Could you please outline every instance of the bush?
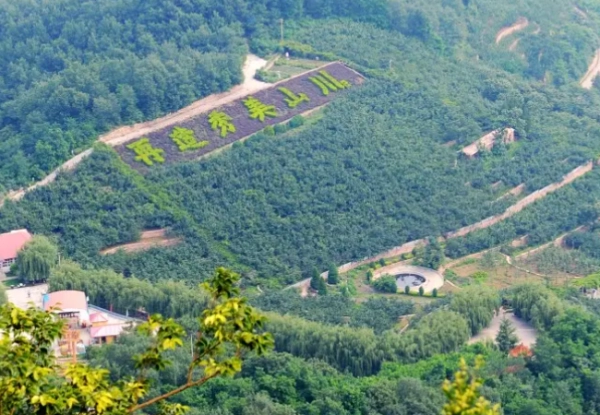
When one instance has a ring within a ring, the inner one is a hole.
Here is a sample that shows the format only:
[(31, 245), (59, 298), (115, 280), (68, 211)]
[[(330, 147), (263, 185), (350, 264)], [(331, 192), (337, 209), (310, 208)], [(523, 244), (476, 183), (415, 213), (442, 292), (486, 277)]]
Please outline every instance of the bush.
[(276, 131), (273, 126), (268, 126), (263, 129), (264, 134), (270, 136), (274, 136), (276, 133)]
[(305, 124), (305, 118), (300, 115), (296, 115), (290, 120), (289, 125), (291, 129), (297, 128)]
[(437, 288), (434, 288), (432, 292), (432, 297), (437, 298), (438, 294)]
[(488, 278), (488, 273), (484, 271), (478, 271), (474, 273), (470, 276), (470, 277), (478, 283), (482, 283), (486, 281)]
[(281, 123), (283, 124), (278, 124), (274, 126), (274, 131), (276, 135), (282, 134), (286, 132), (290, 129), (289, 125), (286, 123)]
[(369, 270), (366, 275), (367, 282), (370, 282), (372, 280), (373, 276), (373, 272), (370, 270)]
[(327, 280), (328, 284), (333, 285), (338, 284), (339, 280), (339, 275), (337, 266), (335, 264), (331, 264), (328, 271), (328, 275)]
[(406, 285), (404, 289), (404, 293), (408, 295), (409, 293), (410, 295), (410, 286)]
[(397, 287), (395, 278), (389, 275), (385, 275), (373, 282), (373, 288), (378, 291), (382, 292), (391, 293), (397, 293)]
[(424, 290), (422, 286), (420, 287), (419, 288), (419, 296), (423, 296), (424, 294)]
[(262, 70), (258, 70), (255, 76), (256, 79), (263, 82), (270, 83), (274, 83), (280, 80), (281, 80), (281, 75), (274, 72), (271, 72)]
[(449, 269), (444, 272), (444, 278), (447, 279), (452, 280), (457, 278), (458, 276), (453, 270)]

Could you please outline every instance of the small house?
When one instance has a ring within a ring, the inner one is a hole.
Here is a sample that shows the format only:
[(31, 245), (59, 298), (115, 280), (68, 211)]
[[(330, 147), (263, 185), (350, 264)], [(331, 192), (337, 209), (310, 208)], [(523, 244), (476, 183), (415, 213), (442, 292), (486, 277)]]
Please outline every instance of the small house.
[(109, 344), (116, 340), (123, 332), (128, 326), (121, 324), (105, 324), (100, 326), (92, 326), (90, 330), (90, 334), (93, 340), (94, 344)]
[(90, 324), (90, 318), (88, 310), (88, 303), (85, 293), (81, 291), (58, 291), (43, 295), (43, 306), (44, 310), (48, 311), (53, 308), (57, 309), (53, 312), (60, 317), (68, 321), (68, 325), (73, 328), (86, 327)]
[(133, 327), (136, 323), (135, 319), (92, 306), (89, 308), (90, 314), (90, 321), (91, 325), (89, 332), (92, 344), (109, 344), (116, 340), (124, 331)]
[(25, 229), (21, 229), (19, 230), (15, 230), (6, 233), (0, 234), (0, 271), (4, 273), (9, 272), (12, 264), (16, 262), (17, 254), (32, 237), (32, 235)]

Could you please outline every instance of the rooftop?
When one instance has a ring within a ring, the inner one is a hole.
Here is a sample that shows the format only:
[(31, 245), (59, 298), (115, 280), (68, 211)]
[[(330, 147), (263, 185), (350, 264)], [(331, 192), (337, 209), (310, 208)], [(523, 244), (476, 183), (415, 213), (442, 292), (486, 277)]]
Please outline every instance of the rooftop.
[(112, 325), (107, 325), (99, 327), (93, 327), (90, 329), (90, 333), (93, 338), (106, 337), (117, 336), (121, 334), (125, 328), (123, 324), (116, 324)]
[(45, 295), (43, 302), (44, 310), (48, 310), (53, 307), (57, 307), (63, 310), (83, 310), (87, 313), (88, 306), (85, 293), (81, 291), (57, 291)]
[(25, 229), (21, 229), (19, 230), (14, 230), (10, 232), (6, 233), (0, 234), (0, 260), (4, 260), (16, 258), (18, 252), (33, 236)]
[(90, 314), (90, 322), (94, 323), (101, 322), (108, 322), (108, 318), (101, 312), (97, 312)]

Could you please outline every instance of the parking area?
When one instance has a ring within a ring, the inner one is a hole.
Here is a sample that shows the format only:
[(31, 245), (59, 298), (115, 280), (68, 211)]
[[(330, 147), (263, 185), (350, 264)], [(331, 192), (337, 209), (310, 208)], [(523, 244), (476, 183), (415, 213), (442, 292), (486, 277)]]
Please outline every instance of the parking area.
[(20, 308), (28, 308), (31, 302), (36, 308), (42, 308), (42, 296), (48, 292), (48, 284), (40, 284), (40, 285), (17, 288), (7, 289), (6, 293), (7, 295), (8, 301)]

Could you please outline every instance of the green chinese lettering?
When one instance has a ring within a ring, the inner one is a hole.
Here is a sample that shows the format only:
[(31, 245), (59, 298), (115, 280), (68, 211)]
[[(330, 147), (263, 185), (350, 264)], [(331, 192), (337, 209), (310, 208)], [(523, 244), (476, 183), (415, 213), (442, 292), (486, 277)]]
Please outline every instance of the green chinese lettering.
[(263, 103), (257, 99), (253, 97), (249, 97), (243, 101), (244, 104), (249, 111), (251, 119), (257, 119), (263, 123), (266, 117), (275, 117), (278, 115), (276, 109), (274, 105), (267, 105)]
[(143, 138), (135, 142), (126, 146), (129, 149), (133, 151), (136, 155), (135, 160), (141, 162), (145, 163), (146, 165), (151, 166), (156, 162), (160, 163), (164, 163), (165, 160), (163, 156), (164, 150), (158, 148), (154, 148), (150, 143), (148, 138)]
[(180, 127), (175, 127), (172, 132), (170, 136), (175, 143), (178, 147), (181, 152), (199, 149), (204, 147), (208, 145), (208, 141), (204, 141), (198, 142), (194, 134), (193, 130)]
[(235, 125), (231, 122), (232, 118), (223, 112), (216, 111), (212, 111), (209, 115), (208, 120), (211, 126), (212, 130), (220, 130), (220, 135), (223, 139), (229, 133), (235, 133), (236, 129)]
[(293, 109), (303, 102), (309, 102), (310, 100), (308, 96), (304, 93), (296, 94), (290, 90), (284, 87), (281, 87), (277, 89), (286, 96), (285, 101), (287, 103), (288, 107)]
[(330, 91), (336, 91), (340, 89), (346, 89), (350, 87), (351, 83), (345, 80), (339, 81), (325, 70), (321, 70), (318, 75), (308, 78), (311, 82), (321, 89), (321, 91), (325, 96), (329, 95)]

